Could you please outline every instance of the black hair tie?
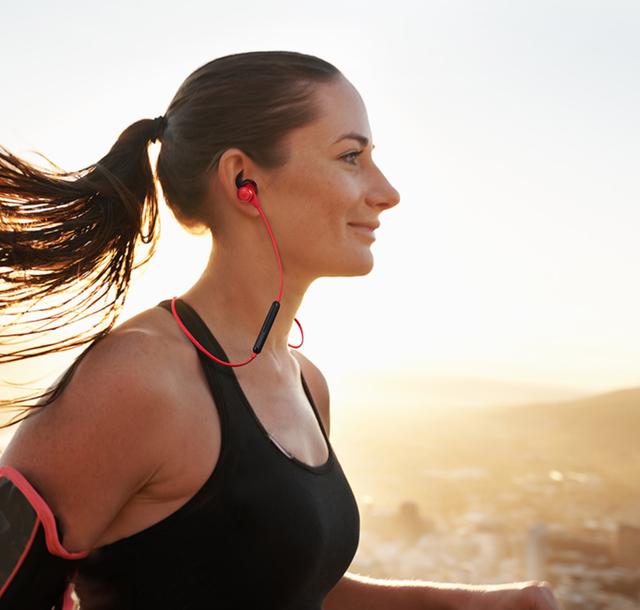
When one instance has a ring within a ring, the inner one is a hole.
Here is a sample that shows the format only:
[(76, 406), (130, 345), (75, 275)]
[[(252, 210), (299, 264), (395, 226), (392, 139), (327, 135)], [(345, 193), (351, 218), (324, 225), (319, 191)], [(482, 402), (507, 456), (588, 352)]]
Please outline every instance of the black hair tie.
[(166, 120), (164, 114), (153, 119), (153, 124), (151, 130), (150, 142), (155, 142), (160, 139), (164, 131), (166, 124)]

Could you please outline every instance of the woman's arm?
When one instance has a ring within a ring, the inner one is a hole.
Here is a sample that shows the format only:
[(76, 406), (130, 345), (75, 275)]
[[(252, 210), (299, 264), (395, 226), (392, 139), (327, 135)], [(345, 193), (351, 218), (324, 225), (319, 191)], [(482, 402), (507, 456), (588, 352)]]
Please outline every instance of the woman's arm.
[(395, 580), (377, 579), (347, 572), (325, 598), (323, 610), (413, 610), (464, 610), (469, 599), (470, 593), (468, 585), (429, 582), (420, 580)]
[(165, 455), (166, 430), (170, 430), (172, 421), (171, 388), (166, 374), (157, 374), (163, 365), (157, 342), (144, 333), (130, 333), (108, 336), (94, 346), (81, 362), (67, 386), (57, 399), (22, 422), (0, 458), (0, 464), (16, 468), (43, 497), (61, 523), (64, 534), (64, 546), (71, 551), (89, 551), (121, 509), (154, 474)]
[(384, 580), (365, 577), (347, 572), (325, 598), (323, 610), (525, 610), (560, 610), (560, 606), (552, 591), (549, 583), (545, 581), (528, 581), (512, 583), (481, 585), (442, 583), (418, 580)]

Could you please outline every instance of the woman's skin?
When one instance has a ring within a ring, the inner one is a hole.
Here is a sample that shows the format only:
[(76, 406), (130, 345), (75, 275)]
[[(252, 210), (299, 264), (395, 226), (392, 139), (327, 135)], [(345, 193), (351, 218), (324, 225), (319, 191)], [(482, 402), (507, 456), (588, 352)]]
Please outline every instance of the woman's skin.
[[(258, 197), (274, 234), (283, 264), (284, 288), (279, 312), (261, 354), (247, 368), (288, 372), (292, 366), (292, 357), (287, 344), (291, 333), (291, 343), (298, 343), (299, 331), (294, 319), (309, 286), (316, 278), (327, 276), (356, 276), (368, 274), (373, 267), (372, 238), (348, 223), (379, 223), (382, 212), (396, 205), (401, 197), (372, 160), (372, 138), (365, 106), (356, 89), (342, 76), (335, 82), (318, 86), (317, 97), (321, 110), (320, 120), (290, 133), (285, 143), (290, 152), (290, 161), (277, 171), (264, 171), (239, 149), (229, 149), (223, 154), (211, 183), (210, 217), (216, 240), (208, 265), (198, 282), (182, 296), (215, 331), (232, 363), (247, 358), (270, 305), (279, 291), (279, 270), (267, 229), (257, 209), (238, 200), (235, 177), (242, 170), (242, 178), (254, 180), (258, 187)], [(349, 132), (363, 135), (369, 142), (366, 147), (352, 138), (335, 141)], [(360, 155), (344, 156), (362, 151)]]

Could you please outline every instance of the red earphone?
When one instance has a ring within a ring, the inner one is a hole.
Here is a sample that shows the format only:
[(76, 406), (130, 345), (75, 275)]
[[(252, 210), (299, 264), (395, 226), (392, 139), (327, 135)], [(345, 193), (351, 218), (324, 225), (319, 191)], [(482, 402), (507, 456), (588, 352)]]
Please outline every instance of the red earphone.
[[(208, 352), (187, 329), (181, 321), (176, 311), (175, 302), (177, 297), (173, 297), (171, 303), (172, 312), (179, 326), (196, 347), (203, 353), (210, 358), (221, 364), (232, 367), (245, 365), (252, 361), (260, 352), (265, 343), (280, 306), (280, 301), (283, 291), (283, 273), (281, 261), (275, 240), (269, 224), (257, 197), (258, 188), (255, 182), (248, 179), (242, 180), (242, 170), (236, 177), (237, 194), (240, 200), (254, 206), (259, 212), (267, 228), (274, 249), (280, 272), (280, 288), (278, 296), (271, 306), (264, 321), (253, 348), (253, 354), (246, 360), (239, 363), (232, 363), (221, 360)], [(293, 318), (300, 330), (302, 339), (300, 344), (295, 346), (290, 344), (288, 346), (296, 349), (302, 346), (304, 339), (303, 329), (298, 320)]]

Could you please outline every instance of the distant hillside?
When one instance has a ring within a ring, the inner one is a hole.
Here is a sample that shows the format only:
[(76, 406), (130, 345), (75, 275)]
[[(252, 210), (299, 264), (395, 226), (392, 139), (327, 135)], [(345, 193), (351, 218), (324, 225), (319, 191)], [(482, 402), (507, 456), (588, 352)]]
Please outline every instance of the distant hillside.
[(478, 378), (435, 375), (427, 375), (406, 371), (397, 372), (391, 370), (386, 371), (363, 373), (346, 373), (342, 376), (328, 379), (332, 393), (346, 405), (358, 404), (376, 408), (387, 404), (416, 405), (436, 407), (467, 406), (471, 407), (538, 403), (543, 402), (573, 400), (589, 396), (589, 392), (573, 388), (548, 384), (539, 384)]
[(547, 434), (559, 445), (558, 450), (565, 446), (576, 450), (586, 445), (595, 453), (599, 451), (628, 456), (636, 455), (640, 445), (637, 438), (640, 431), (640, 388), (629, 388), (596, 395), (586, 398), (561, 402), (502, 407), (487, 408), (486, 412), (488, 416), (525, 433), (528, 429), (530, 434), (536, 429)]
[(400, 407), (390, 400), (385, 408), (368, 409), (364, 406), (343, 409), (333, 417), (332, 433), (337, 453), (362, 490), (418, 490), (430, 485), (424, 474), (441, 469), (486, 472), (494, 485), (502, 484), (508, 489), (519, 476), (534, 474), (546, 476), (552, 471), (596, 474), (621, 493), (640, 491), (640, 388), (631, 388), (568, 401), (511, 406), (438, 408)]
[[(638, 437), (640, 430), (640, 388), (630, 388), (596, 395), (585, 399), (555, 403), (513, 407), (499, 407), (486, 410), (491, 418), (502, 421), (504, 425), (513, 429), (514, 434), (522, 438), (536, 434), (546, 436), (548, 448), (555, 454), (565, 456), (570, 452), (574, 456), (573, 460), (597, 470), (603, 467), (608, 473), (618, 467), (623, 472), (632, 471), (640, 473), (640, 444)], [(628, 481), (630, 485), (640, 487), (640, 478)]]

